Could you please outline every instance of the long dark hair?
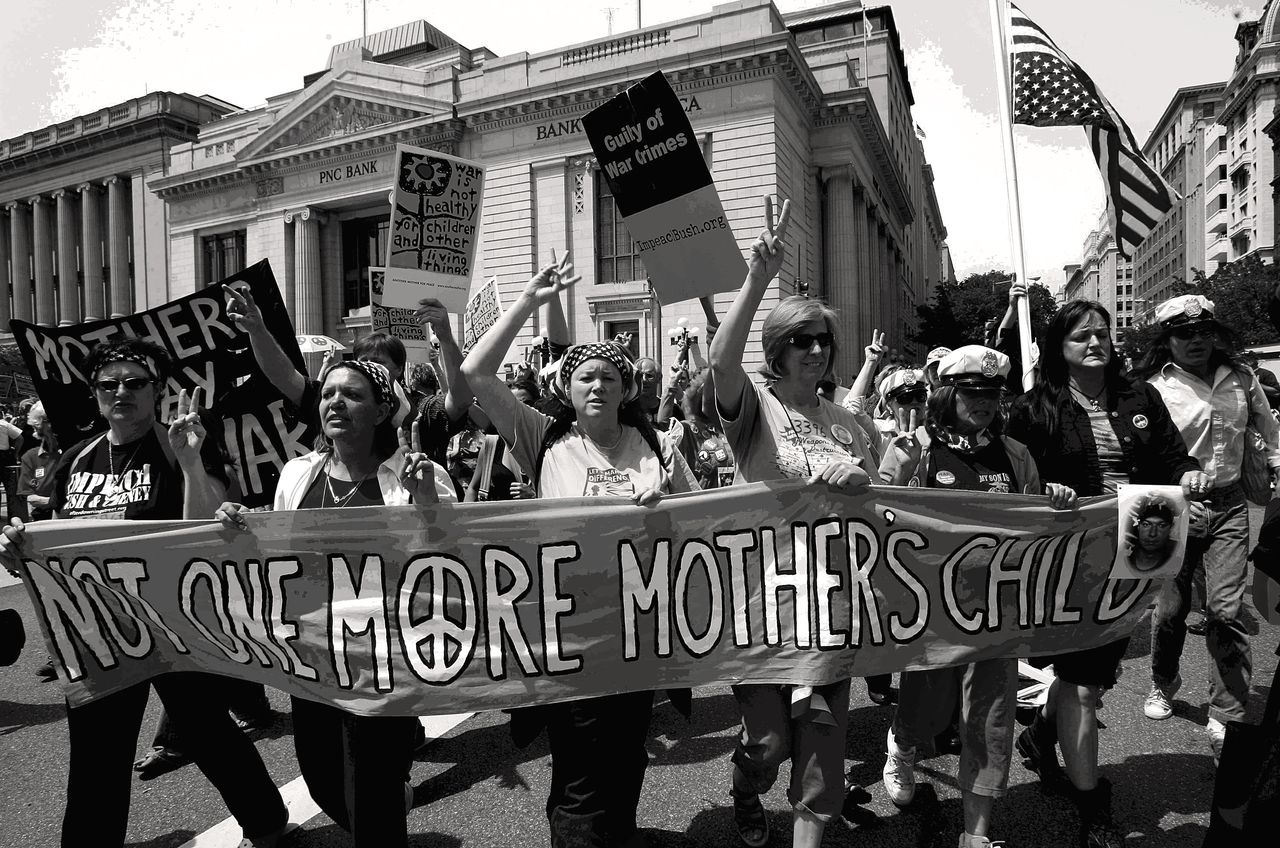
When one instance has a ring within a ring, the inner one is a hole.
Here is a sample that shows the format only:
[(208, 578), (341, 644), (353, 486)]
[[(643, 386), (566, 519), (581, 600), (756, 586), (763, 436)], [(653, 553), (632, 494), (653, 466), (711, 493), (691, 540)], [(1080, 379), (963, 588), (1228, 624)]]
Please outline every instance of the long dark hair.
[(1041, 348), (1037, 381), (1028, 395), (1033, 415), (1046, 429), (1050, 437), (1057, 434), (1062, 414), (1072, 401), (1069, 383), (1070, 369), (1063, 352), (1064, 343), (1074, 328), (1093, 314), (1101, 316), (1109, 331), (1108, 340), (1111, 345), (1111, 355), (1104, 371), (1106, 391), (1110, 393), (1122, 378), (1122, 365), (1110, 335), (1112, 318), (1105, 306), (1096, 301), (1074, 300), (1063, 305), (1055, 314), (1046, 327)]
[[(1239, 372), (1252, 373), (1252, 370), (1244, 359), (1237, 339), (1233, 333), (1220, 323), (1211, 319), (1215, 334), (1216, 345), (1209, 361), (1209, 366), (1213, 371), (1222, 365)], [(1138, 375), (1145, 379), (1157, 373), (1173, 359), (1170, 340), (1177, 325), (1164, 327), (1136, 368)]]

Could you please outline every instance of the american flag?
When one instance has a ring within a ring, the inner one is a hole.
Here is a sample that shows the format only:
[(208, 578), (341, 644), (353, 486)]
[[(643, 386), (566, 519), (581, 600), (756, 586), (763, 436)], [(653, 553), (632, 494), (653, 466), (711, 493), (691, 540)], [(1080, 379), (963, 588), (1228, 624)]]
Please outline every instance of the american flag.
[(1010, 4), (1009, 48), (1012, 65), (1014, 122), (1036, 126), (1084, 126), (1107, 191), (1107, 209), (1113, 235), (1121, 254), (1130, 260), (1138, 246), (1172, 206), (1175, 193), (1146, 160), (1127, 125), (1090, 78), (1048, 35), (1015, 5)]

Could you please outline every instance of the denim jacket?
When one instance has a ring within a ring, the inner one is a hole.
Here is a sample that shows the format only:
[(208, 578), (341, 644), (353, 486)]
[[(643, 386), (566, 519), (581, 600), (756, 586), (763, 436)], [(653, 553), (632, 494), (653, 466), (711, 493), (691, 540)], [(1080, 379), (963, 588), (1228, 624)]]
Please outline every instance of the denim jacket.
[[(1107, 388), (1105, 407), (1110, 417), (1127, 464), (1130, 483), (1176, 485), (1186, 472), (1200, 470), (1199, 463), (1189, 455), (1181, 435), (1158, 392), (1150, 385), (1122, 378)], [(1059, 406), (1059, 427), (1052, 436), (1039, 408), (1033, 404), (1034, 392), (1029, 392), (1014, 400), (1005, 432), (1027, 445), (1045, 482), (1065, 484), (1082, 496), (1103, 494), (1103, 474), (1087, 412), (1071, 399)]]

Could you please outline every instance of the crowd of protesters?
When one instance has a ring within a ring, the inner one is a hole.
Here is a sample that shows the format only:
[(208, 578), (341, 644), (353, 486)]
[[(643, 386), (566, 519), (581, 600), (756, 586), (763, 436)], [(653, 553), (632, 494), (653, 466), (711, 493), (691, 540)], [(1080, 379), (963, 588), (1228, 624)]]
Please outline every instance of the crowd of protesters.
[[(1154, 310), (1161, 332), (1143, 361), (1126, 370), (1113, 345), (1111, 315), (1098, 302), (1067, 302), (1042, 331), (1039, 362), (1022, 363), (1003, 350), (1021, 286), (1012, 287), (1009, 310), (987, 339), (931, 351), (923, 362), (887, 362), (887, 338), (874, 332), (861, 369), (849, 389), (835, 385), (833, 366), (842, 338), (841, 317), (816, 298), (784, 296), (760, 323), (760, 381), (743, 369), (752, 322), (785, 257), (789, 203), (751, 245), (746, 281), (711, 338), (705, 368), (691, 369), (687, 340), (668, 374), (652, 359), (636, 360), (617, 339), (572, 345), (559, 296), (578, 280), (567, 255), (541, 268), (509, 310), (465, 355), (453, 337), (451, 316), (438, 301), (424, 300), (416, 313), (439, 343), (430, 366), (410, 365), (402, 342), (380, 333), (360, 340), (350, 361), (327, 361), (315, 380), (297, 371), (270, 334), (248, 290), (227, 288), (229, 315), (247, 333), (262, 372), (322, 434), (315, 451), (287, 463), (276, 488), (274, 510), (621, 495), (643, 508), (673, 493), (790, 477), (848, 492), (873, 484), (1043, 497), (1045, 507), (1071, 511), (1081, 496), (1115, 494), (1121, 484), (1179, 485), (1191, 503), (1191, 534), (1180, 574), (1160, 588), (1151, 619), (1152, 657), (1144, 717), (1159, 722), (1172, 715), (1196, 574), (1203, 580), (1205, 646), (1212, 661), (1206, 753), (1222, 757), (1227, 722), (1243, 720), (1251, 689), (1252, 649), (1242, 618), (1250, 531), (1242, 475), (1248, 451), (1258, 451), (1273, 480), (1280, 471), (1280, 434), (1267, 389), (1200, 294), (1177, 296)], [(1033, 661), (1055, 671), (1045, 701), (1020, 733), (1015, 728), (1016, 658), (992, 659), (955, 667), (902, 673), (895, 691), (887, 674), (865, 682), (875, 704), (897, 703), (885, 744), (884, 788), (892, 803), (907, 807), (915, 797), (918, 754), (949, 733), (960, 751), (955, 781), (964, 800), (960, 848), (990, 846), (1013, 758), (1076, 802), (1083, 848), (1115, 848), (1125, 843), (1124, 825), (1113, 818), (1110, 783), (1099, 775), (1098, 711), (1103, 694), (1114, 684), (1129, 640)], [(0, 420), (0, 458), (18, 471), (2, 481), (10, 504), (2, 554), (12, 558), (24, 545), (26, 521), (75, 518), (135, 520), (215, 517), (232, 531), (248, 524), (198, 396), (180, 396), (177, 416), (165, 426), (157, 420), (158, 401), (171, 364), (162, 348), (134, 339), (98, 345), (84, 365), (106, 429), (63, 450), (39, 402), (21, 412), (24, 426)], [(71, 756), (62, 845), (122, 845), (129, 811), (129, 770), (150, 685), (165, 705), (153, 750), (133, 766), (145, 779), (194, 760), (244, 829), (244, 848), (276, 845), (288, 816), (245, 731), (270, 718), (263, 690), (207, 675), (181, 672), (67, 710)], [(770, 820), (761, 798), (788, 762), (793, 846), (817, 846), (843, 807), (851, 680), (816, 686), (745, 684), (732, 687), (742, 726), (724, 782), (736, 834), (747, 848), (770, 844)], [(512, 711), (512, 732), (520, 744), (546, 731), (553, 763), (547, 813), (552, 846), (642, 846), (640, 801), (654, 692), (634, 692)], [(404, 846), (412, 794), (407, 775), (423, 730), (414, 719), (368, 718), (295, 697), (291, 704), (296, 759), (313, 798), (361, 846)], [(525, 323), (542, 311), (550, 361), (495, 376)], [(1169, 511), (1157, 505), (1136, 513), (1133, 539), (1168, 540)], [(93, 510), (80, 495), (95, 485), (106, 495)], [(1034, 369), (1034, 388), (1020, 393), (1022, 368)], [(688, 710), (690, 694), (668, 692), (676, 707)]]

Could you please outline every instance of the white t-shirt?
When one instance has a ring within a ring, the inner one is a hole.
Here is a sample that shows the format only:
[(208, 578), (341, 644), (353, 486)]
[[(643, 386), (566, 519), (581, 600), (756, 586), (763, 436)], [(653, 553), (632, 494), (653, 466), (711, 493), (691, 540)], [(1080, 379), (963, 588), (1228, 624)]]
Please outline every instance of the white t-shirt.
[(729, 420), (720, 412), (725, 434), (737, 462), (736, 483), (786, 478), (806, 478), (818, 473), (833, 462), (856, 462), (869, 474), (875, 474), (879, 466), (879, 458), (873, 441), (849, 410), (824, 399), (815, 407), (804, 409), (787, 408), (770, 390), (758, 387), (746, 380), (740, 399), (737, 419)]
[[(565, 435), (549, 447), (544, 457), (537, 487), (540, 498), (612, 496), (630, 497), (638, 492), (658, 488), (667, 493), (696, 491), (700, 488), (691, 470), (666, 433), (655, 432), (664, 454), (661, 462), (637, 429), (623, 425), (622, 437), (615, 448), (605, 451), (584, 435), (575, 422)], [(532, 472), (536, 467), (537, 456), (546, 433), (554, 419), (522, 403), (516, 407), (515, 440), (510, 452), (521, 465)]]

